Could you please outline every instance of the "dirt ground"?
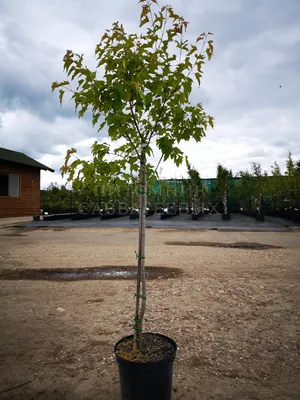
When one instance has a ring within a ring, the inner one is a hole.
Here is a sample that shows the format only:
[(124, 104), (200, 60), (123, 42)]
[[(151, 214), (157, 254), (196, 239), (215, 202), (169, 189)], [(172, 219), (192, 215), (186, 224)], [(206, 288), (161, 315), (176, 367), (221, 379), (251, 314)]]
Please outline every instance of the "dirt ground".
[[(174, 366), (173, 399), (200, 400), (234, 399), (239, 400), (299, 400), (300, 393), (300, 232), (269, 233), (262, 232), (173, 231), (149, 229), (147, 233), (147, 250), (146, 263), (150, 266), (180, 268), (183, 274), (165, 279), (156, 279), (148, 281), (148, 306), (144, 329), (165, 334), (173, 338), (178, 343), (178, 352)], [(120, 399), (118, 371), (113, 356), (113, 346), (119, 338), (132, 333), (135, 280), (34, 281), (30, 280), (2, 280), (1, 274), (5, 270), (37, 268), (83, 268), (112, 265), (119, 266), (134, 266), (137, 237), (136, 230), (122, 229), (15, 230), (1, 228), (0, 232), (0, 399), (35, 400), (103, 400)], [(253, 242), (283, 247), (260, 250), (167, 244), (181, 241), (194, 242)]]

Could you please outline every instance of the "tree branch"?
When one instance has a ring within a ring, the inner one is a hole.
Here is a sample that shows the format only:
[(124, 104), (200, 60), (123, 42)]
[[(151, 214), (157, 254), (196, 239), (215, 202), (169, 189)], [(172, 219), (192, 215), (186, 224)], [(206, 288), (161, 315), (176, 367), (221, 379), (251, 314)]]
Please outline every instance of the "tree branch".
[[(140, 155), (137, 148), (130, 137), (126, 132), (124, 128), (125, 128), (121, 123), (120, 121), (119, 123), (120, 127), (124, 129), (123, 133), (125, 137), (130, 143), (138, 156), (139, 158), (140, 156)], [(114, 108), (112, 105), (112, 109), (116, 117), (116, 113)]]
[(131, 100), (129, 101), (131, 114), (133, 119), (134, 125), (140, 138), (143, 139), (143, 138), (138, 125), (134, 114), (132, 102)]
[(156, 167), (154, 172), (156, 173), (159, 166), (163, 158), (163, 154), (162, 154), (158, 163)]
[[(205, 45), (207, 42), (207, 36), (209, 35), (205, 35), (204, 39), (203, 40), (202, 46), (199, 54), (202, 55), (203, 50)], [(187, 77), (189, 77), (191, 73), (192, 73), (197, 62), (197, 59), (196, 59), (190, 71), (187, 75)]]

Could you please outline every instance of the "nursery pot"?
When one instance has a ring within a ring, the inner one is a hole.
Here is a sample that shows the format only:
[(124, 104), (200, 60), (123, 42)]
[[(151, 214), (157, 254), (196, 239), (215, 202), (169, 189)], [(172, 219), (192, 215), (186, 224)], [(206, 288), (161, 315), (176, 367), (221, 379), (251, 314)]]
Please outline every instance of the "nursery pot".
[(264, 222), (265, 218), (265, 214), (266, 213), (262, 212), (258, 214), (257, 213), (256, 219), (261, 222)]
[(229, 220), (230, 218), (230, 214), (226, 214), (224, 212), (222, 216), (223, 220)]
[(172, 344), (174, 351), (173, 357), (159, 361), (146, 363), (129, 361), (122, 358), (115, 353), (120, 343), (127, 339), (133, 338), (133, 335), (125, 337), (116, 343), (114, 350), (119, 369), (122, 400), (171, 400), (173, 365), (175, 359), (177, 346), (175, 342), (172, 339), (160, 334), (152, 333), (145, 333), (142, 335), (153, 335), (162, 337), (167, 339), (168, 342)]
[(199, 215), (197, 214), (192, 214), (192, 220), (198, 220), (199, 219)]
[(40, 221), (40, 215), (36, 215), (34, 216), (33, 217), (33, 221)]

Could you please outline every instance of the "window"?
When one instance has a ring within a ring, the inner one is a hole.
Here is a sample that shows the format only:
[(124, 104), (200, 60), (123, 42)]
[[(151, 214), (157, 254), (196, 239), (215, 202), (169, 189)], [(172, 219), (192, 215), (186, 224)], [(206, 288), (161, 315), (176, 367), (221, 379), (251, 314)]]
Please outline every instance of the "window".
[(19, 197), (19, 175), (17, 174), (13, 174), (4, 172), (0, 172), (0, 196), (17, 197)]

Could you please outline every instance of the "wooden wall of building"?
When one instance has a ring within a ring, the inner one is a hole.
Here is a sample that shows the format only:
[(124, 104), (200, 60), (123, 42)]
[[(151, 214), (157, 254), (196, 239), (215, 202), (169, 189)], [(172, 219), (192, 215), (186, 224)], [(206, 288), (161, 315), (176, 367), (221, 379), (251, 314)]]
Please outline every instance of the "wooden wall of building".
[(0, 172), (5, 172), (19, 174), (19, 197), (0, 196), (0, 217), (11, 217), (40, 215), (40, 170), (33, 167), (0, 161)]

